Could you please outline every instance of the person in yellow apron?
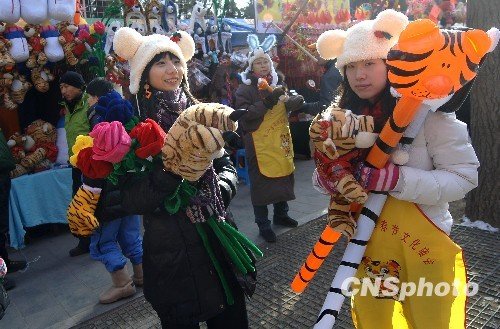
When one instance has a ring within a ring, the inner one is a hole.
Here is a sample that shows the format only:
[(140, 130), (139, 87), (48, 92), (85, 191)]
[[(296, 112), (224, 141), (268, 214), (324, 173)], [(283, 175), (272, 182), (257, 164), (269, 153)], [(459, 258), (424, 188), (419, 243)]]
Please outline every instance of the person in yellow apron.
[[(302, 96), (287, 96), (285, 87), (275, 71), (268, 53), (275, 44), (276, 40), (274, 35), (268, 36), (261, 45), (256, 35), (249, 35), (247, 40), (250, 47), (248, 67), (241, 75), (242, 81), (235, 94), (235, 109), (247, 109), (248, 113), (239, 120), (242, 128), (249, 173), (252, 204), (254, 209), (255, 221), (259, 227), (259, 233), (267, 242), (276, 242), (276, 236), (272, 229), (268, 217), (268, 205), (274, 204), (273, 224), (294, 227), (298, 225), (297, 221), (288, 216), (288, 201), (295, 199), (294, 190), (294, 177), (293, 146), (289, 128), (288, 117), (289, 112), (299, 109), (303, 102)], [(267, 82), (268, 88), (260, 90), (258, 86), (260, 78)]]
[[(400, 167), (390, 163), (383, 169), (375, 169), (364, 165), (358, 168), (357, 177), (360, 183), (367, 191), (386, 192), (390, 195), (384, 207), (368, 244), (362, 261), (358, 268), (357, 277), (358, 281), (379, 282), (375, 292), (353, 294), (351, 304), (354, 325), (358, 328), (465, 328), (465, 268), (461, 249), (449, 237), (453, 221), (448, 209), (448, 203), (462, 198), (478, 184), (478, 160), (468, 137), (466, 125), (456, 119), (455, 112), (468, 94), (460, 92), (436, 111), (428, 114), (420, 129), (411, 140), (406, 140), (408, 160)], [(337, 58), (336, 66), (345, 78), (341, 85), (338, 107), (350, 110), (354, 113), (374, 116), (375, 132), (379, 132), (394, 108), (396, 100), (390, 94), (385, 60), (390, 49), (398, 40), (398, 20), (394, 19), (386, 24), (378, 19), (359, 23), (345, 31), (330, 34), (334, 39), (318, 40), (317, 49), (324, 59)], [(416, 291), (412, 293), (407, 283), (415, 284)], [(471, 82), (463, 88), (470, 89)], [(363, 284), (353, 286), (361, 289)], [(406, 19), (400, 19), (402, 25)]]

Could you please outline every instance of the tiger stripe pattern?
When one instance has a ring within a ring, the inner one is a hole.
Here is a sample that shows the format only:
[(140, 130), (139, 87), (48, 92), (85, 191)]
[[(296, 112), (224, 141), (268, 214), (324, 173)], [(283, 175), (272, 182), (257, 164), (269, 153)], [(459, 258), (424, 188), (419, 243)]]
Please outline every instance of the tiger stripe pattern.
[(362, 160), (356, 146), (355, 139), (359, 132), (373, 132), (374, 124), (372, 116), (355, 115), (348, 111), (331, 106), (323, 113), (317, 115), (312, 122), (309, 131), (310, 137), (315, 148), (314, 157), (319, 175), (326, 175), (324, 179), (334, 180), (338, 193), (331, 194), (328, 210), (327, 221), (329, 226), (349, 238), (355, 233), (356, 223), (350, 213), (350, 207), (353, 202), (361, 204), (366, 201), (367, 194), (354, 177), (348, 166), (353, 161)]
[(233, 111), (231, 108), (220, 104), (206, 103), (201, 103), (192, 106), (185, 110), (177, 119), (168, 132), (162, 151), (162, 159), (165, 168), (179, 175), (185, 179), (191, 181), (197, 181), (205, 172), (211, 164), (213, 159), (217, 158), (223, 155), (224, 151), (224, 146), (223, 131), (233, 131), (237, 129), (237, 123), (233, 121), (230, 117)]
[(382, 162), (387, 160), (393, 151), (419, 105), (418, 101), (443, 98), (453, 94), (476, 76), (481, 59), (489, 50), (492, 41), (487, 33), (481, 30), (460, 31), (456, 30), (440, 30), (431, 20), (419, 20), (410, 23), (400, 36), (398, 43), (389, 51), (387, 59), (388, 77), (391, 86), (402, 96), (397, 106), (401, 108), (400, 113), (395, 109), (387, 122), (367, 160), (378, 168), (382, 168)]
[(94, 214), (101, 194), (93, 192), (84, 186), (81, 186), (73, 198), (67, 210), (67, 217), (71, 233), (77, 237), (87, 237), (91, 235), (95, 229), (99, 228), (99, 223)]

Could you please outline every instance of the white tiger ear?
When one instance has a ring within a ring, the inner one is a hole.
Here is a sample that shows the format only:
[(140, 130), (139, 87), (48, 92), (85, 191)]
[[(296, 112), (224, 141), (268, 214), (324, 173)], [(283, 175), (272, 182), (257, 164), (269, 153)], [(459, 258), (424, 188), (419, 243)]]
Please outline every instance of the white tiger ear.
[(193, 56), (195, 52), (195, 44), (193, 39), (187, 32), (180, 30), (176, 32), (180, 34), (180, 36), (179, 41), (176, 42), (177, 44), (180, 48), (186, 62), (190, 60)]
[(272, 48), (276, 43), (276, 36), (274, 35), (269, 35), (269, 37), (268, 35), (260, 46), (265, 51), (263, 52), (267, 52), (272, 49)]
[(347, 33), (343, 30), (337, 29), (339, 30), (331, 30), (323, 32), (319, 37), (316, 43), (316, 48), (319, 54), (323, 59), (327, 60), (331, 60), (336, 58), (343, 53), (343, 48)]
[(252, 51), (253, 51), (259, 47), (259, 42), (258, 37), (254, 34), (249, 34), (247, 37), (247, 43), (248, 43), (251, 50)]

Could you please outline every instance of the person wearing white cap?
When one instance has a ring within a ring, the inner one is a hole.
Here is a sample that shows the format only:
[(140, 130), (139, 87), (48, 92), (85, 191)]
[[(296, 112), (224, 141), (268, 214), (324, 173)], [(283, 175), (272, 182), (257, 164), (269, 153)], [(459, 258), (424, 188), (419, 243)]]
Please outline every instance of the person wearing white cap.
[[(223, 216), (219, 210), (228, 206), (237, 189), (237, 175), (229, 156), (225, 155), (212, 161), (213, 165), (194, 183), (198, 193), (189, 199), (189, 204), (174, 214), (170, 214), (164, 205), (165, 200), (175, 195), (183, 178), (166, 169), (161, 161), (155, 162), (152, 169), (144, 173), (129, 173), (120, 182), (122, 205), (129, 213), (143, 214), (144, 229), (143, 250), (143, 275), (144, 295), (158, 315), (163, 328), (199, 328), (199, 322), (206, 322), (209, 328), (248, 328), (245, 295), (251, 296), (255, 287), (255, 271), (245, 275), (233, 270), (232, 265), (226, 258), (221, 245), (211, 230), (207, 229), (210, 214)], [(124, 26), (116, 32), (113, 43), (116, 54), (130, 63), (130, 92), (136, 94), (141, 118), (153, 120), (167, 133), (180, 114), (188, 107), (198, 102), (189, 91), (186, 62), (194, 55), (195, 47), (193, 39), (183, 31), (173, 33), (171, 37), (160, 35), (143, 36), (134, 30)], [(198, 229), (206, 231), (206, 240), (198, 234)], [(230, 217), (226, 216), (225, 221), (233, 223)], [(205, 248), (205, 240), (211, 248)]]
[[(388, 226), (386, 235), (381, 236), (385, 229), (378, 223), (370, 240), (358, 272), (370, 278), (378, 274), (382, 281), (381, 290), (385, 289), (383, 281), (386, 277), (406, 276), (424, 263), (426, 248), (417, 236), (434, 237), (438, 242), (433, 251), (438, 253), (437, 249), (454, 250), (448, 237), (453, 223), (448, 203), (462, 198), (478, 185), (478, 160), (468, 137), (466, 125), (457, 120), (454, 113), (465, 99), (472, 83), (468, 83), (458, 92), (443, 101), (449, 100), (435, 112), (429, 112), (417, 134), (413, 137), (406, 159), (393, 157), (383, 169), (376, 169), (364, 164), (358, 168), (355, 176), (367, 191), (378, 193), (387, 193), (396, 200), (407, 201), (399, 204), (416, 204), (423, 216), (404, 218), (408, 221), (412, 220), (412, 238), (407, 243), (407, 237), (397, 225)], [(363, 21), (351, 27), (347, 31), (337, 30), (324, 32), (317, 40), (317, 50), (324, 59), (337, 59), (336, 66), (344, 77), (340, 90), (340, 100), (334, 106), (351, 111), (355, 114), (374, 116), (375, 132), (379, 133), (394, 109), (396, 101), (391, 94), (386, 61), (390, 50), (397, 43), (399, 36), (408, 23), (407, 17), (393, 10), (384, 10), (373, 20)], [(425, 307), (425, 299), (413, 299), (400, 302), (390, 297), (353, 296), (351, 305), (354, 324), (359, 328), (398, 328), (403, 326), (393, 326), (395, 322), (407, 323), (408, 327), (429, 327), (418, 322), (417, 313), (424, 314), (425, 318), (434, 320), (437, 328), (445, 328), (437, 325), (443, 319), (447, 319), (444, 309), (437, 310), (431, 315), (422, 311)], [(429, 275), (435, 275), (440, 278), (453, 274), (456, 268), (443, 266), (436, 269), (427, 266)], [(335, 172), (321, 172), (319, 182), (314, 182), (328, 191), (328, 185), (321, 181), (324, 177), (335, 182)], [(379, 259), (382, 255), (377, 250), (385, 250), (383, 255), (393, 258)], [(404, 259), (396, 257), (409, 249)], [(402, 265), (412, 263), (413, 268)], [(378, 244), (370, 244), (374, 241), (383, 241)]]
[[(294, 188), (294, 174), (293, 149), (288, 120), (288, 113), (299, 109), (304, 101), (302, 96), (285, 96), (285, 89), (272, 64), (272, 60), (268, 53), (274, 45), (276, 40), (274, 35), (270, 35), (260, 44), (256, 35), (249, 35), (247, 39), (250, 49), (248, 60), (248, 66), (245, 71), (241, 73), (242, 81), (235, 94), (235, 107), (249, 110), (247, 114), (239, 121), (244, 133), (243, 137), (250, 179), (251, 198), (256, 222), (259, 228), (259, 234), (268, 242), (276, 242), (276, 236), (271, 227), (271, 223), (268, 217), (268, 205), (273, 204), (274, 209), (273, 224), (295, 228), (299, 223), (288, 215), (288, 201), (295, 199)], [(265, 81), (268, 87), (263, 89), (259, 88), (259, 81)]]

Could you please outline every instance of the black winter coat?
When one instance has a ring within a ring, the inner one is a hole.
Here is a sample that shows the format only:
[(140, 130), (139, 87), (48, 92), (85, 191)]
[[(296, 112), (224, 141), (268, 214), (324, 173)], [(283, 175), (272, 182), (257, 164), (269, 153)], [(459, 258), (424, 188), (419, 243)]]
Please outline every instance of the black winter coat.
[[(174, 324), (190, 324), (204, 321), (218, 314), (226, 308), (225, 295), (214, 267), (197, 232), (196, 227), (184, 214), (169, 215), (162, 206), (166, 197), (173, 193), (181, 181), (180, 177), (165, 171), (160, 166), (146, 174), (130, 174), (121, 180), (120, 187), (122, 194), (122, 205), (129, 213), (144, 214), (143, 264), (144, 278), (144, 295), (162, 319)], [(224, 157), (214, 160), (214, 168), (220, 179), (220, 187), (226, 207), (236, 192), (237, 182), (236, 172), (227, 154)], [(223, 269), (227, 280), (233, 289), (240, 289), (218, 241), (207, 224), (203, 224), (217, 258)]]

